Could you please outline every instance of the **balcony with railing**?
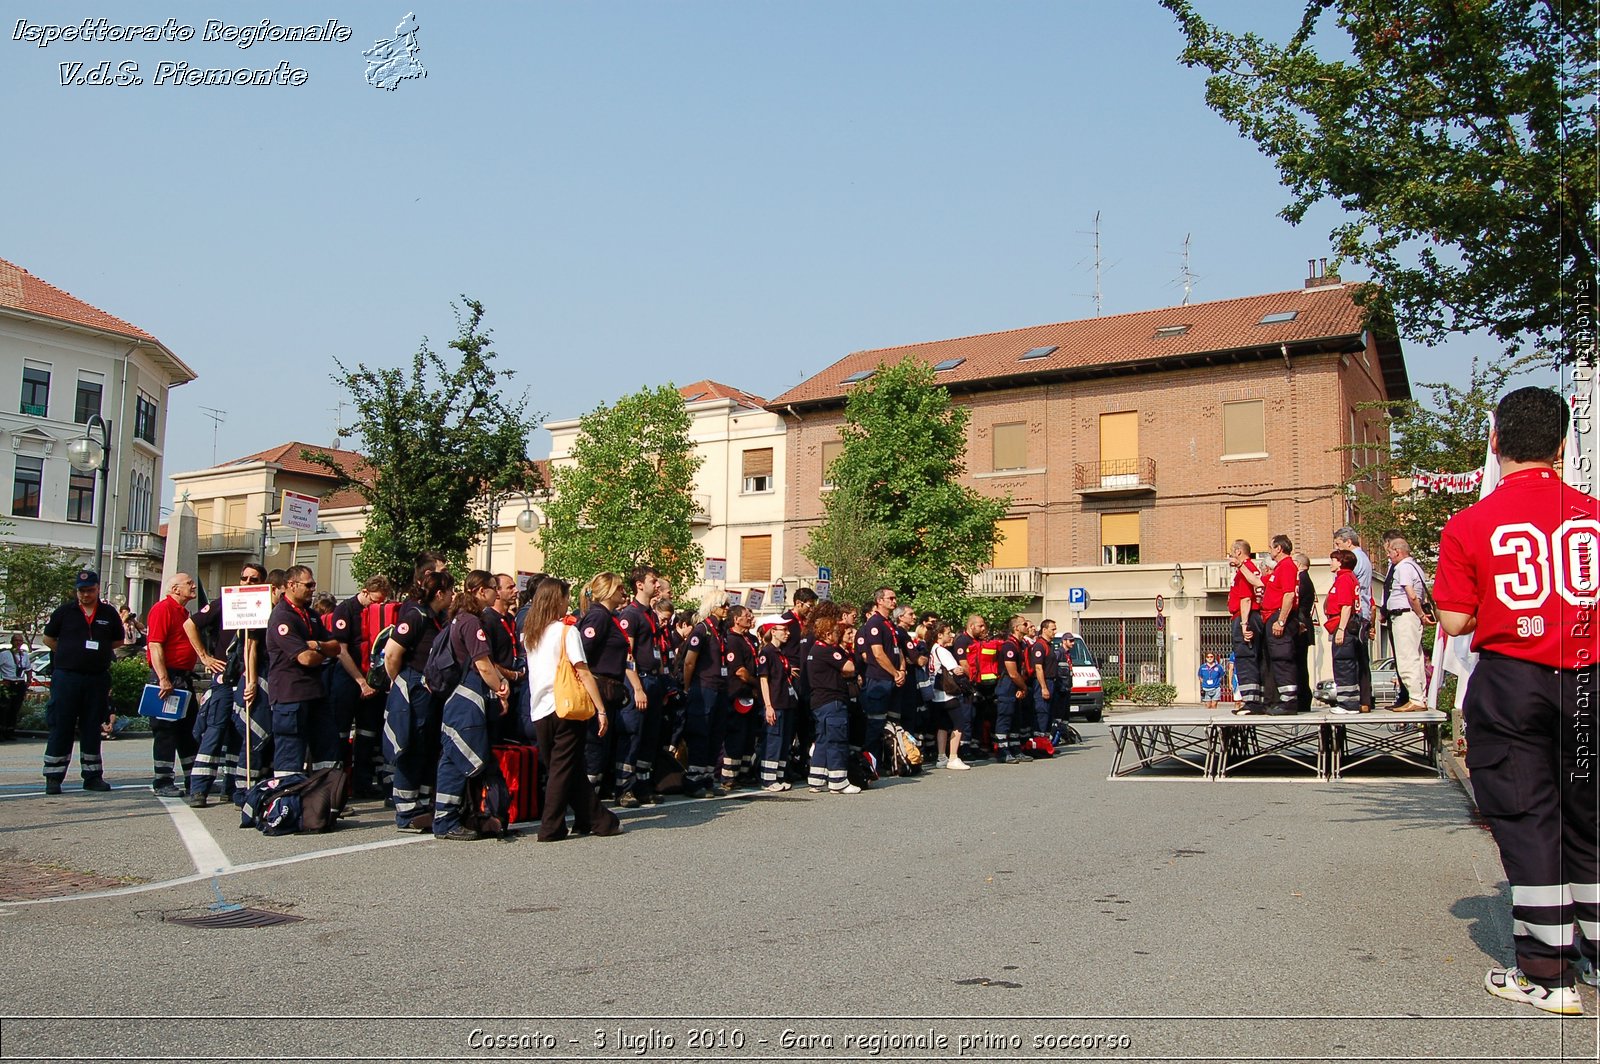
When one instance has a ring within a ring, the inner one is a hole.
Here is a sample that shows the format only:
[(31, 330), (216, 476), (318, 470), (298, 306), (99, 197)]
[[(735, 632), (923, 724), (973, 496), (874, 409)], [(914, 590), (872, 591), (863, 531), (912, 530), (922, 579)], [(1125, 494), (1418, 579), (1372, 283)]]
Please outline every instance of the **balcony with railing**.
[(1074, 492), (1081, 495), (1108, 497), (1154, 493), (1155, 464), (1152, 457), (1112, 460), (1095, 463), (1074, 463)]
[(119, 554), (125, 557), (146, 559), (154, 561), (164, 560), (165, 537), (156, 532), (133, 532), (125, 531), (120, 534)]
[(202, 555), (213, 554), (244, 554), (253, 555), (258, 552), (258, 533), (253, 531), (247, 532), (233, 532), (202, 535), (197, 537), (197, 553)]
[(1033, 598), (1042, 596), (1044, 583), (1041, 569), (1034, 567), (1018, 568), (988, 568), (972, 574), (969, 580), (970, 594), (986, 597), (1010, 597)]

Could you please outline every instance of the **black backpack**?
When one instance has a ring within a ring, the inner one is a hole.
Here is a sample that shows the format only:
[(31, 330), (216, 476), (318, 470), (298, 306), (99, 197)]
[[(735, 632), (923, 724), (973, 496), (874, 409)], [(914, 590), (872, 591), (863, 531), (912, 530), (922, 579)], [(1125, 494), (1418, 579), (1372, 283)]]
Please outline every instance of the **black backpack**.
[(424, 682), (431, 692), (449, 696), (461, 682), (463, 673), (462, 667), (456, 660), (451, 642), (452, 625), (437, 632), (424, 664), (423, 673)]
[(366, 676), (368, 685), (376, 693), (385, 693), (390, 686), (390, 680), (384, 664), (384, 655), (388, 641), (393, 633), (395, 625), (391, 623), (383, 627), (374, 638), (370, 649), (369, 660), (370, 664)]

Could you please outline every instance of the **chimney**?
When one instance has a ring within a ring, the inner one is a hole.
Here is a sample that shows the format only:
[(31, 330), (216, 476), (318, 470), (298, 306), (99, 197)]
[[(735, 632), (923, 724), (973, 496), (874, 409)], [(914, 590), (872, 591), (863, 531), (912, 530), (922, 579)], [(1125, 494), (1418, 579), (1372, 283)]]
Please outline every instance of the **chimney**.
[(1309, 289), (1338, 285), (1342, 283), (1338, 274), (1327, 272), (1327, 261), (1325, 257), (1318, 259), (1308, 259), (1308, 275), (1304, 283), (1304, 288)]

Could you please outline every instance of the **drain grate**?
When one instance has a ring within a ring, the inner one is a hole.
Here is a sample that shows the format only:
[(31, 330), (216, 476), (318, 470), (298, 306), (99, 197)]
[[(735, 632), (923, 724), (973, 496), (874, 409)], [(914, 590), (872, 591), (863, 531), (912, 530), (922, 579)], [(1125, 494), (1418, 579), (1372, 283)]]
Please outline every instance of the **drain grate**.
[(240, 908), (232, 911), (214, 912), (196, 916), (165, 916), (165, 921), (195, 927), (216, 929), (221, 928), (264, 927), (303, 921), (302, 917), (281, 913), (248, 908)]

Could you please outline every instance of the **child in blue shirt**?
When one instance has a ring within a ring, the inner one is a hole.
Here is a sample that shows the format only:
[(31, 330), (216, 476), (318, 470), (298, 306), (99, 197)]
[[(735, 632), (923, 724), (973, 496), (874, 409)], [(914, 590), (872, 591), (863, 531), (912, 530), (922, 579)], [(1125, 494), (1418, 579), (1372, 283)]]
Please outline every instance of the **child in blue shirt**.
[(1202, 699), (1207, 709), (1214, 709), (1218, 707), (1223, 674), (1223, 668), (1215, 653), (1207, 652), (1198, 670)]

